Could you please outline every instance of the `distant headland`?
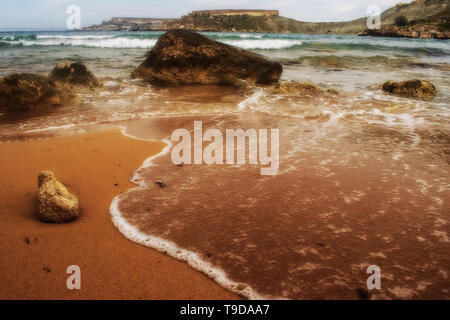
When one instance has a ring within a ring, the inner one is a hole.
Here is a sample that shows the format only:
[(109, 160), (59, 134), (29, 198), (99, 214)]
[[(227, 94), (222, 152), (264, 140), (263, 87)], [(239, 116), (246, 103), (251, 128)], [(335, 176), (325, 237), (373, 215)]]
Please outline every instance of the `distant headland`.
[(207, 10), (194, 11), (178, 19), (137, 17), (115, 17), (98, 25), (93, 25), (82, 30), (119, 31), (164, 31), (177, 28), (198, 31), (229, 32), (297, 33), (318, 34), (341, 34), (416, 38), (435, 39), (450, 39), (450, 21), (449, 0), (417, 0), (407, 4), (399, 4), (381, 13), (381, 29), (367, 29), (367, 17), (344, 22), (304, 22), (280, 16), (278, 10), (241, 9)]

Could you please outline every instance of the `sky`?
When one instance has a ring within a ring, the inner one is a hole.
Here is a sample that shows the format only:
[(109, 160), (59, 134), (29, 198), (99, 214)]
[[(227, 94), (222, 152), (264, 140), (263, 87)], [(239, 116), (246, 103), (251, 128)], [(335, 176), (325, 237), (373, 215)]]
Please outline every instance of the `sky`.
[(131, 17), (154, 17), (177, 18), (188, 13), (193, 10), (210, 9), (279, 9), (281, 16), (304, 21), (344, 21), (367, 16), (366, 12), (368, 7), (372, 5), (379, 6), (382, 11), (398, 3), (408, 3), (412, 0), (281, 0), (154, 0), (1, 0), (0, 19), (0, 29), (66, 29), (66, 21), (69, 16), (66, 12), (69, 5), (78, 5), (81, 11), (81, 23), (82, 27), (100, 23), (114, 16)]

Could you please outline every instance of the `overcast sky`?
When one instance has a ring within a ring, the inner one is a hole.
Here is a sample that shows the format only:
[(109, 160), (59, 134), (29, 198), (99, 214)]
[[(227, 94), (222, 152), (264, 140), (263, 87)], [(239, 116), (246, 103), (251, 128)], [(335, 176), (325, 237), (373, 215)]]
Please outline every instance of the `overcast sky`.
[(280, 15), (287, 17), (305, 21), (343, 21), (366, 16), (367, 7), (371, 5), (378, 5), (382, 11), (400, 2), (408, 3), (412, 0), (275, 0), (147, 0), (1, 0), (0, 21), (0, 28), (26, 28), (59, 29), (65, 28), (67, 18), (66, 9), (71, 4), (79, 5), (81, 12), (81, 22), (83, 27), (93, 24), (97, 24), (114, 16), (147, 17), (158, 17), (177, 18), (193, 10), (208, 9), (280, 9)]

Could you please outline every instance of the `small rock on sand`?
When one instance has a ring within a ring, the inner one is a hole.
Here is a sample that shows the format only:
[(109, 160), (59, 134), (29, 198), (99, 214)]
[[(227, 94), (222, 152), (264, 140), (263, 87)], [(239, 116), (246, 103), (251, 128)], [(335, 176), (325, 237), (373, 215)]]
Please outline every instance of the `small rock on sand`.
[(101, 82), (96, 78), (92, 72), (88, 70), (86, 66), (79, 62), (64, 61), (66, 62), (61, 62), (50, 72), (49, 79), (50, 79), (56, 82), (61, 83), (72, 85), (81, 86), (92, 88), (96, 87), (101, 86)]
[(161, 188), (163, 188), (167, 185), (165, 183), (161, 181), (158, 181), (154, 183), (160, 187)]
[(424, 80), (412, 80), (400, 82), (390, 81), (385, 82), (382, 87), (383, 91), (393, 94), (403, 96), (409, 96), (417, 98), (428, 99), (432, 99), (436, 94), (436, 89), (434, 85), (428, 81)]
[(56, 86), (54, 82), (50, 80), (46, 77), (41, 75), (29, 73), (16, 73), (4, 77), (0, 79), (0, 111), (13, 112), (24, 112), (42, 108), (55, 107), (60, 106), (64, 103), (74, 99), (73, 93), (69, 90), (62, 90)]
[(339, 94), (337, 90), (333, 88), (328, 89), (326, 92), (313, 83), (308, 82), (286, 81), (280, 81), (275, 87), (273, 91), (274, 94), (283, 95), (299, 95), (297, 96), (304, 95), (315, 96), (320, 95), (326, 93), (333, 95)]
[(42, 221), (54, 223), (61, 223), (73, 221), (79, 216), (80, 210), (78, 199), (72, 194), (71, 194), (63, 184), (57, 181), (53, 173), (49, 171), (44, 171), (39, 174), (38, 181), (39, 190), (38, 199), (38, 209), (39, 217)]

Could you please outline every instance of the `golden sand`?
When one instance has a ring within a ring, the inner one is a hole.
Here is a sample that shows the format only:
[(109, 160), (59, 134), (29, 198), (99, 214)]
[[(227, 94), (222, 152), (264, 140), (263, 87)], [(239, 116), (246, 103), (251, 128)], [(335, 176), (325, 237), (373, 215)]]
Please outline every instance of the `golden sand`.
[[(130, 175), (148, 157), (161, 151), (164, 146), (162, 143), (137, 140), (123, 136), (117, 129), (86, 134), (18, 142), (0, 143), (0, 257), (0, 299), (234, 299), (238, 298), (187, 265), (148, 248), (143, 247), (124, 238), (111, 223), (109, 206), (113, 197), (133, 186), (129, 181)], [(36, 214), (37, 176), (41, 170), (50, 170), (79, 197), (82, 213), (78, 220), (66, 224), (48, 224), (39, 221)], [(69, 290), (66, 286), (67, 275), (66, 268), (71, 265), (78, 265), (81, 269), (81, 290)]]

